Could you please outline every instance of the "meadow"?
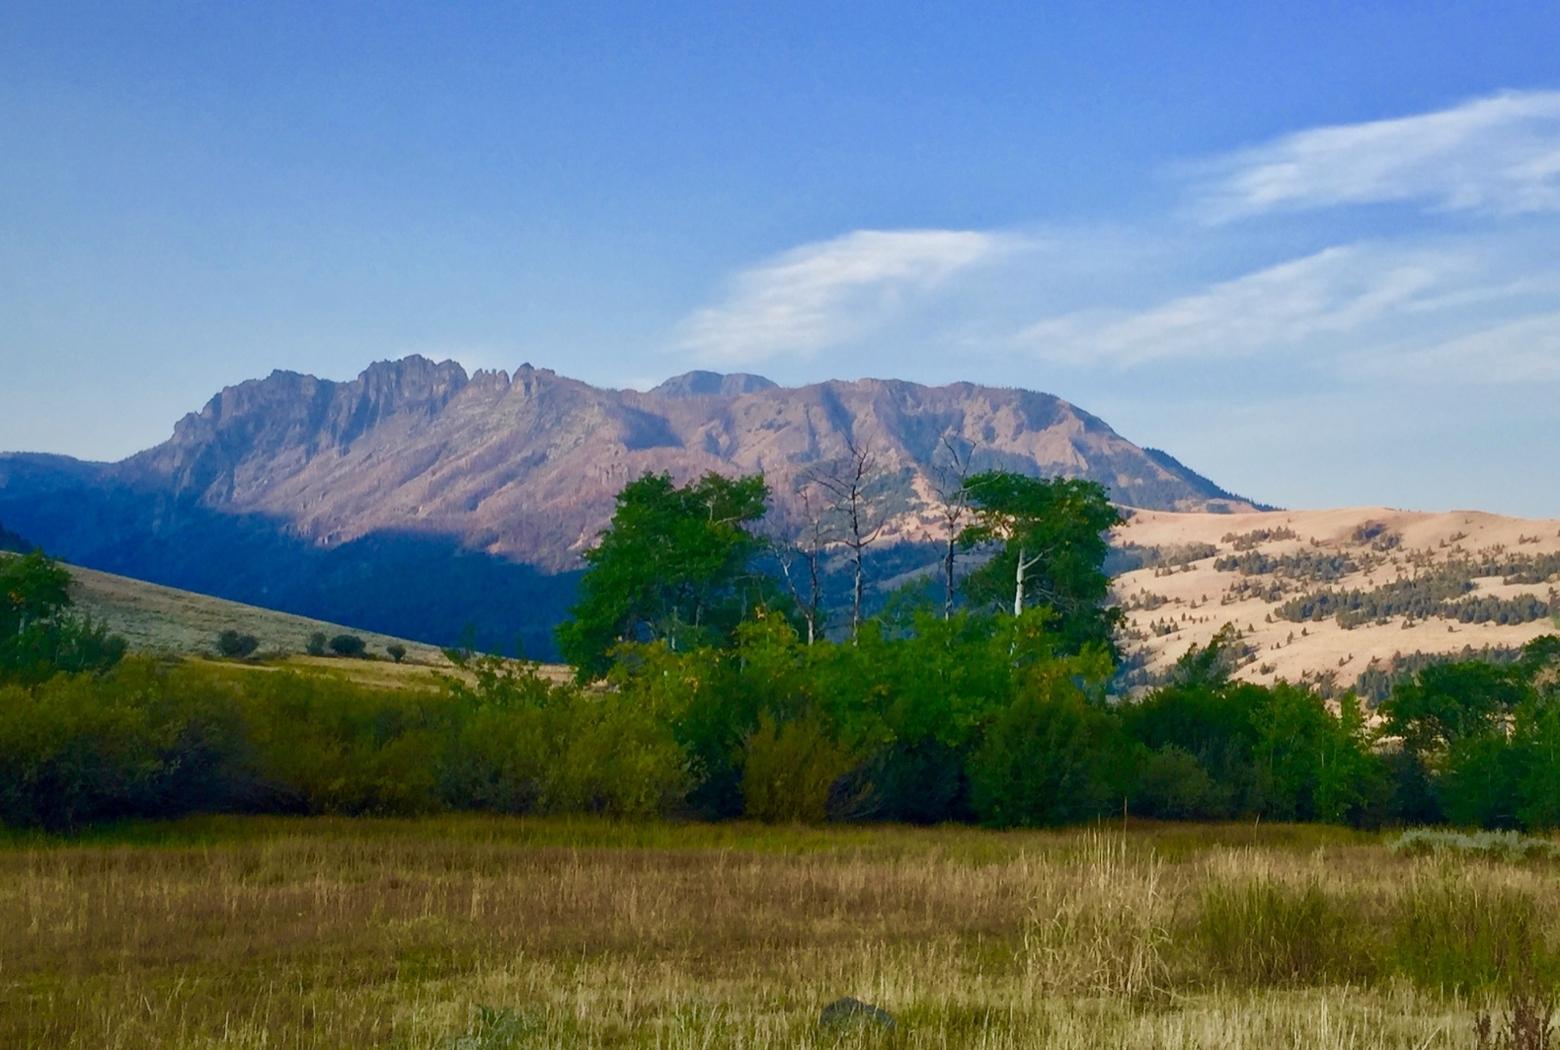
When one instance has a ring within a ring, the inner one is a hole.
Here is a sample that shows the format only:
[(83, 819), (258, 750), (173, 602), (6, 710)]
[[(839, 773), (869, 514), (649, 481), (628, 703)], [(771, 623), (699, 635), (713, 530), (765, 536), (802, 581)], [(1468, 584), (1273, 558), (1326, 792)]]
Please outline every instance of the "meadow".
[[(1392, 851), (1389, 836), (1320, 826), (1108, 823), (1059, 831), (635, 822), (596, 819), (448, 815), (418, 819), (224, 816), (110, 825), (65, 838), (14, 830), (0, 841), (0, 1047), (383, 1047), (481, 1049), (505, 1047), (1474, 1047), (1476, 1014), (1489, 1008), (1498, 1034), (1514, 989), (1554, 987), (1560, 938), (1557, 862)], [(897, 1026), (819, 1027), (820, 1007), (847, 994), (888, 1009)]]

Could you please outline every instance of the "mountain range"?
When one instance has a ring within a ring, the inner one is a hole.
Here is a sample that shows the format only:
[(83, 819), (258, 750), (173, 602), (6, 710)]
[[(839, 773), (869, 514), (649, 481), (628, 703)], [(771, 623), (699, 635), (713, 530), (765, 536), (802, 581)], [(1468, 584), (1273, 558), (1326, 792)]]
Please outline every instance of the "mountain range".
[(935, 541), (939, 465), (947, 440), (969, 453), (974, 466), (1099, 480), (1122, 505), (1156, 510), (1238, 512), (1258, 509), (1157, 450), (1138, 447), (1090, 414), (1051, 394), (962, 383), (936, 387), (889, 380), (833, 381), (788, 389), (756, 375), (689, 372), (647, 391), (602, 389), (543, 368), (468, 373), (460, 364), (414, 357), (374, 364), (347, 383), (284, 371), (228, 387), (176, 424), (170, 440), (116, 463), (99, 463), (34, 453), (0, 455), (0, 522), (75, 564), (304, 615), (435, 642), (450, 642), (470, 623), (484, 644), (505, 646), (517, 636), (534, 655), (550, 652), (550, 629), (570, 602), (582, 555), (608, 520), (617, 490), (646, 471), (666, 471), (683, 480), (709, 471), (766, 474), (780, 530), (800, 520), (799, 480), (857, 448), (874, 456), (880, 499), (892, 511), (881, 543), (884, 550)]

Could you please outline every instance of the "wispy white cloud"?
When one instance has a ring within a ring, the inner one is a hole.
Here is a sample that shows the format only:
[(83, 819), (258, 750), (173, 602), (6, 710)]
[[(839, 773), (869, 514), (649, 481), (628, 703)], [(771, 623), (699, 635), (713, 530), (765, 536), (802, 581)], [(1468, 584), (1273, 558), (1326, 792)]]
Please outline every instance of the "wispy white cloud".
[(1068, 364), (1123, 368), (1159, 360), (1233, 357), (1305, 348), (1321, 338), (1346, 336), (1389, 317), (1429, 306), (1475, 277), (1473, 261), (1443, 252), (1400, 253), (1365, 244), (1332, 248), (1231, 279), (1139, 311), (1083, 311), (1043, 320), (1022, 330), (1017, 342), (1040, 357)]
[(1404, 347), (1357, 363), (1358, 375), (1409, 383), (1431, 382), (1487, 385), (1508, 384), (1538, 384), (1560, 382), (1560, 312), (1546, 312), (1523, 317), (1425, 345)]
[(1560, 91), (1504, 92), (1434, 112), (1393, 119), (1307, 129), (1194, 167), (1195, 211), (1208, 221), (1221, 222), (1267, 212), (1302, 210), (1363, 203), (1417, 202), (1433, 209), (1503, 215), (1560, 211)]
[(695, 312), (683, 325), (678, 346), (700, 362), (719, 365), (750, 364), (782, 356), (806, 358), (879, 328), (916, 297), (938, 287), (951, 278), (1025, 243), (1016, 235), (979, 231), (923, 229), (890, 231), (858, 230), (836, 238), (796, 247), (735, 276), (722, 303)]

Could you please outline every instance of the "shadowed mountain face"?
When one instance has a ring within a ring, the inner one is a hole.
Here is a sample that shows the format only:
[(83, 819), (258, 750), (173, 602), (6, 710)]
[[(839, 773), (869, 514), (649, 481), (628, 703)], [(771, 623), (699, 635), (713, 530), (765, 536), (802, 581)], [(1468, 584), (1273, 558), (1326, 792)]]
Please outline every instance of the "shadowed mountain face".
[[(626, 482), (650, 470), (687, 478), (709, 471), (766, 474), (780, 522), (796, 519), (796, 480), (808, 468), (844, 455), (850, 442), (875, 453), (895, 514), (888, 540), (934, 539), (931, 493), (940, 441), (949, 434), (975, 446), (974, 465), (1097, 479), (1123, 504), (1166, 510), (1246, 510), (1252, 508), (1168, 456), (1131, 444), (1098, 419), (1049, 394), (962, 384), (940, 387), (871, 379), (783, 389), (758, 376), (692, 372), (646, 392), (603, 390), (526, 364), (511, 376), (413, 357), (373, 365), (349, 383), (284, 372), (224, 389), (199, 412), (179, 420), (170, 441), (116, 464), (91, 464), (45, 455), (0, 455), (0, 520), (64, 558), (98, 568), (340, 621), (354, 584), (406, 591), (408, 609), (447, 582), (429, 554), (466, 559), (459, 577), (481, 592), (470, 558), (533, 571), (530, 575), (571, 573), (611, 513), (614, 495)], [(361, 626), (441, 641), (460, 631), (463, 620), (437, 632), (383, 619)], [(481, 614), (527, 600), (509, 591), (478, 604)], [(306, 582), (333, 559), (332, 590)], [(555, 616), (565, 601), (557, 596), (535, 611)], [(517, 633), (520, 623), (511, 615), (492, 629)], [(410, 543), (418, 554), (397, 562), (383, 551), (406, 552)], [(392, 562), (407, 572), (386, 584)]]

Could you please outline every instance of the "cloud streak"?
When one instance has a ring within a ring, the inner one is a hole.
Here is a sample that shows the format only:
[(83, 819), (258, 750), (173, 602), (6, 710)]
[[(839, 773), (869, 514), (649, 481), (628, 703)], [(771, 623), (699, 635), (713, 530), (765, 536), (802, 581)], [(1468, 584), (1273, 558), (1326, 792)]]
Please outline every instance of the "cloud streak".
[(1470, 269), (1465, 261), (1437, 253), (1399, 255), (1367, 245), (1339, 246), (1232, 279), (1137, 312), (1085, 311), (1039, 321), (1019, 333), (1018, 342), (1042, 358), (1068, 364), (1124, 368), (1162, 360), (1238, 357), (1304, 347), (1320, 337), (1346, 335), (1392, 315), (1432, 303)]
[(1193, 168), (1194, 212), (1215, 224), (1266, 213), (1374, 203), (1417, 203), (1434, 210), (1503, 216), (1560, 211), (1560, 91), (1504, 92), (1434, 112), (1393, 119), (1309, 129), (1205, 162)]
[(934, 290), (958, 274), (989, 261), (1022, 244), (1018, 236), (993, 232), (926, 229), (889, 231), (858, 230), (830, 240), (806, 244), (783, 253), (735, 276), (722, 303), (695, 312), (682, 326), (678, 346), (703, 363), (719, 365), (751, 364), (780, 357), (807, 358), (880, 328), (908, 305), (911, 298)]
[(1403, 382), (1453, 382), (1472, 385), (1541, 384), (1560, 382), (1560, 311), (1526, 316), (1425, 346), (1404, 349), (1365, 363), (1360, 370), (1363, 375)]

